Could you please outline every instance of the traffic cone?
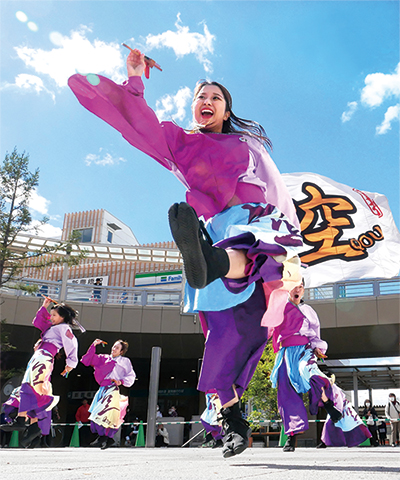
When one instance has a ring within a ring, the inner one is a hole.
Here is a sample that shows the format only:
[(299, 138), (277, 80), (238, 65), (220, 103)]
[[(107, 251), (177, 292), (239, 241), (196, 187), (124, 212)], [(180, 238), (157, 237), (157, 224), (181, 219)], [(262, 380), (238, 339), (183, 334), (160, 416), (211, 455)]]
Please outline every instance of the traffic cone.
[(12, 433), (9, 445), (10, 448), (19, 448), (19, 434), (18, 430), (14, 430)]
[(79, 434), (78, 422), (76, 422), (75, 425), (70, 442), (69, 447), (80, 447)]
[(288, 438), (288, 437), (284, 432), (284, 426), (282, 425), (281, 429), (279, 442), (279, 446), (282, 447), (284, 446)]
[(143, 423), (141, 420), (140, 423), (138, 430), (138, 433), (136, 437), (135, 447), (144, 447), (145, 445), (145, 440)]

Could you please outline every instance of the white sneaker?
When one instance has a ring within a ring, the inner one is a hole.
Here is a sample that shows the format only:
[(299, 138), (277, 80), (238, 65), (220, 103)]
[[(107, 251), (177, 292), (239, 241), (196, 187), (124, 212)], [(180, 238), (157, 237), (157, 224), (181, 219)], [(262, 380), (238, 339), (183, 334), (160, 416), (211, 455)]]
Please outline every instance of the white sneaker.
[(59, 403), (60, 397), (56, 395), (56, 396), (53, 397), (53, 400), (51, 404), (44, 410), (49, 411), (50, 411)]

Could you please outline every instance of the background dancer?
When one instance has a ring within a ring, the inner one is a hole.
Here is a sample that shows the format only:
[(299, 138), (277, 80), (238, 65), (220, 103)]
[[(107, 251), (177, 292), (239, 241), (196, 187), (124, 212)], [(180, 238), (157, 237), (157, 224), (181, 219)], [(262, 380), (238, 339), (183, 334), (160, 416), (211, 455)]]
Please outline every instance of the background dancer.
[(283, 323), (275, 328), (272, 335), (274, 350), (277, 354), (271, 377), (272, 386), (277, 389), (278, 409), (283, 422), (285, 434), (289, 437), (283, 449), (286, 453), (295, 451), (296, 436), (308, 429), (307, 411), (304, 405), (302, 394), (309, 392), (309, 410), (311, 415), (316, 415), (319, 407), (325, 408), (329, 416), (322, 433), (321, 438), (324, 443), (329, 446), (356, 446), (360, 444), (371, 435), (344, 395), (343, 391), (336, 386), (333, 381), (321, 372), (317, 365), (317, 358), (326, 358), (327, 343), (320, 338), (320, 323), (316, 312), (308, 305), (303, 302), (304, 288), (304, 283), (295, 288), (290, 292)]
[[(47, 310), (52, 302), (47, 296), (32, 323), (37, 328), (41, 330), (41, 340), (29, 362), (23, 378), (19, 394), (20, 403), (17, 417), (12, 425), (12, 429), (21, 431), (25, 430), (26, 417), (30, 417), (30, 424), (20, 440), (20, 445), (26, 447), (41, 434), (48, 435), (50, 428), (50, 418), (49, 413), (58, 402), (60, 397), (53, 395), (52, 386), (50, 382), (53, 369), (55, 355), (64, 347), (66, 358), (66, 365), (62, 375), (66, 377), (71, 370), (76, 367), (78, 360), (77, 356), (78, 342), (72, 331), (71, 326), (77, 326), (84, 330), (76, 320), (77, 312), (69, 306), (64, 304), (58, 304), (52, 307), (50, 315)], [(38, 419), (42, 420), (38, 425)]]
[(124, 419), (129, 402), (128, 397), (120, 394), (119, 387), (121, 385), (128, 387), (132, 386), (135, 380), (136, 376), (130, 360), (124, 356), (128, 349), (128, 343), (122, 340), (117, 340), (111, 348), (111, 354), (96, 354), (96, 345), (107, 343), (97, 338), (89, 348), (86, 354), (82, 357), (81, 361), (84, 365), (94, 367), (94, 375), (96, 380), (100, 387), (92, 401), (89, 411), (90, 413), (91, 431), (98, 434), (98, 438), (90, 445), (95, 446), (99, 446), (103, 451), (114, 443), (113, 439)]
[[(129, 54), (127, 61), (128, 81), (121, 86), (99, 75), (94, 83), (92, 76), (73, 75), (68, 83), (81, 104), (118, 130), (129, 143), (146, 153), (172, 172), (187, 188), (187, 203), (174, 204), (169, 211), (169, 220), (173, 236), (183, 255), (187, 282), (185, 311), (200, 311), (203, 329), (207, 337), (198, 389), (205, 392), (216, 391), (222, 404), (221, 412), (225, 427), (223, 455), (227, 457), (240, 453), (247, 447), (251, 429), (240, 413), (239, 399), (250, 381), (268, 338), (267, 317), (263, 319), (266, 309), (265, 284), (269, 285), (268, 293), (271, 316), (277, 318), (282, 315), (287, 299), (287, 291), (300, 282), (298, 253), (302, 243), (298, 222), (292, 200), (278, 170), (265, 149), (271, 145), (262, 127), (255, 122), (239, 118), (233, 113), (231, 96), (226, 88), (215, 82), (201, 82), (196, 86), (192, 106), (195, 129), (190, 133), (171, 122), (159, 123), (156, 116), (143, 99), (144, 88), (141, 77), (145, 68), (144, 55), (137, 49)], [(205, 228), (199, 223), (198, 214), (206, 221)], [(290, 277), (290, 281), (281, 281)]]

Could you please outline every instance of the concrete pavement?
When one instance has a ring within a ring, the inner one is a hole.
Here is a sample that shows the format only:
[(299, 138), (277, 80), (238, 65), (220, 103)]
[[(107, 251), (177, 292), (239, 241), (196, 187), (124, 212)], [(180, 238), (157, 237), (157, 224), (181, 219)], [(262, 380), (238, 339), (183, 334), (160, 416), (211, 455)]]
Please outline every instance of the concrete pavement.
[(0, 457), (2, 478), (9, 480), (116, 480), (127, 479), (152, 480), (240, 480), (244, 479), (299, 480), (314, 478), (325, 480), (400, 480), (400, 447), (358, 447), (356, 448), (329, 448), (325, 449), (299, 448), (293, 453), (284, 453), (281, 448), (256, 448), (248, 449), (240, 455), (227, 459), (222, 458), (221, 449), (197, 448), (157, 448), (153, 449), (139, 448), (110, 448), (104, 451), (93, 448), (53, 448), (24, 450), (13, 448), (0, 450)]

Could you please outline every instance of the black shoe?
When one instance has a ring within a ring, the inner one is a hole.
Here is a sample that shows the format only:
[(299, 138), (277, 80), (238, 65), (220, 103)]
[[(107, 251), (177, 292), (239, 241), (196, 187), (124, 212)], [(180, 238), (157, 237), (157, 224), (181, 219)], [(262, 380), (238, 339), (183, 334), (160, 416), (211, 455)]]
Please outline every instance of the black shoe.
[(337, 423), (342, 417), (341, 411), (340, 413), (334, 406), (334, 404), (332, 400), (329, 399), (325, 402), (323, 402), (325, 410), (326, 410), (330, 417), (333, 423)]
[(27, 447), (29, 449), (37, 448), (38, 447), (42, 447), (41, 442), (41, 438), (38, 436), (39, 437), (35, 437)]
[(14, 419), (12, 423), (6, 424), (2, 424), (0, 429), (6, 432), (18, 430), (16, 431), (23, 431), (25, 430), (27, 426), (25, 417), (21, 417), (19, 416)]
[(95, 447), (100, 447), (104, 438), (105, 437), (98, 436), (94, 441), (90, 443), (90, 446)]
[(114, 440), (112, 438), (108, 437), (103, 437), (102, 436), (103, 440), (101, 444), (101, 450), (104, 450), (108, 448), (114, 444)]
[(251, 429), (248, 422), (242, 418), (241, 412), (239, 406), (239, 401), (232, 406), (220, 410), (220, 413), (222, 417), (225, 434), (222, 440), (223, 444), (223, 448), (222, 452), (224, 459), (242, 453), (248, 446), (249, 442), (249, 438), (251, 435)]
[(39, 427), (37, 421), (29, 426), (23, 435), (19, 443), (21, 447), (25, 448), (29, 446), (33, 440), (35, 440), (38, 436), (40, 442), (41, 431)]
[(219, 440), (214, 440), (214, 442), (212, 446), (212, 449), (224, 447), (222, 446), (224, 445), (221, 439), (217, 439)]
[(323, 442), (321, 440), (321, 443), (317, 445), (316, 449), (317, 448), (320, 449), (327, 448), (327, 445)]
[(210, 433), (208, 433), (205, 437), (202, 443), (202, 445), (205, 445), (213, 441), (214, 440), (212, 434)]
[(201, 224), (194, 209), (189, 204), (182, 202), (171, 206), (168, 213), (170, 226), (173, 237), (182, 255), (187, 281), (192, 288), (201, 289), (217, 279), (225, 276), (229, 270), (229, 259), (228, 255), (224, 249), (212, 246), (212, 241), (205, 229)]
[(296, 435), (290, 435), (287, 440), (283, 448), (283, 451), (286, 452), (293, 452), (295, 451), (296, 439)]

